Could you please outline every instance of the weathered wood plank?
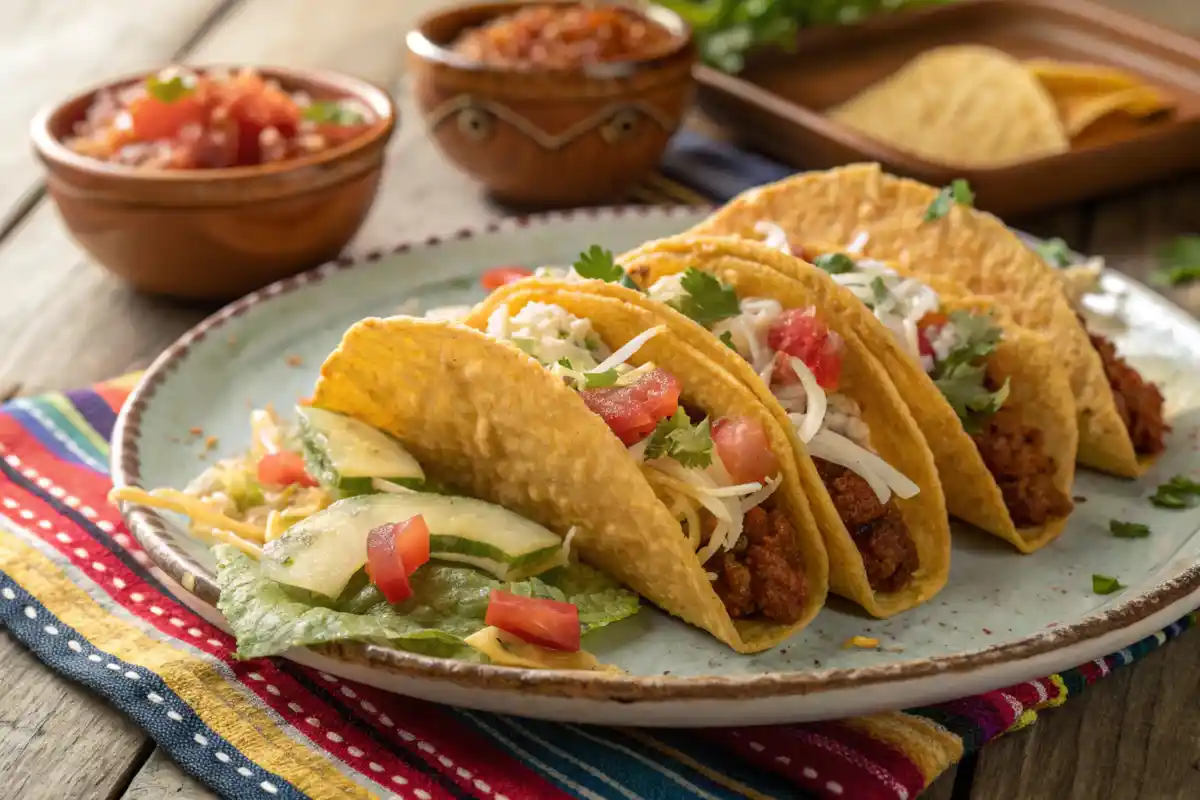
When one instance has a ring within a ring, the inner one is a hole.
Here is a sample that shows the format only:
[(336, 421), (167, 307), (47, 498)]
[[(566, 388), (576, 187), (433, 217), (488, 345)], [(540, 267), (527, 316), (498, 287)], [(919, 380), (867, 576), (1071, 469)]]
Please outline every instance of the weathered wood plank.
[(20, 206), (22, 197), (35, 190), (41, 174), (27, 143), (29, 120), (40, 107), (71, 92), (113, 76), (152, 67), (171, 59), (210, 13), (221, 5), (221, 0), (174, 0), (168, 4), (154, 0), (125, 0), (117, 4), (104, 0), (8, 0), (0, 4), (0, 92), (5, 101), (0, 107), (0, 192), (0, 231), (5, 226), (11, 212)]
[(1043, 719), (1028, 729), (1008, 736), (986, 747), (980, 754), (971, 799), (1018, 798), (1025, 800), (1162, 800), (1200, 797), (1200, 673), (1194, 667), (1200, 657), (1200, 636), (1193, 631), (1129, 669), (1121, 670), (1095, 684), (1061, 708), (1044, 712)]
[(162, 800), (167, 797), (176, 800), (208, 800), (217, 796), (185, 772), (160, 749), (155, 749), (146, 762), (133, 778), (125, 792), (120, 796), (122, 800)]
[(3, 796), (31, 800), (69, 798), (108, 798), (125, 784), (146, 738), (135, 725), (92, 693), (53, 676), (38, 660), (4, 630), (0, 631), (0, 712), (0, 772)]
[(958, 767), (952, 767), (941, 775), (921, 796), (921, 800), (952, 800), (955, 782), (957, 775)]

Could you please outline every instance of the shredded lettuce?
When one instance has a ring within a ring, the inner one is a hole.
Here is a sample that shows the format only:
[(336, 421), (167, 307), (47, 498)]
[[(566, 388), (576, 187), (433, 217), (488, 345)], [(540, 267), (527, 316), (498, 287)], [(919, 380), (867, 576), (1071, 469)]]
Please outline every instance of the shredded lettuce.
[(570, 602), (578, 607), (584, 632), (624, 619), (638, 612), (639, 596), (623, 588), (602, 573), (581, 564), (571, 564), (522, 581), (503, 583), (473, 568), (431, 563), (412, 574), (413, 596), (403, 604), (391, 606), (361, 572), (334, 601), (263, 578), (256, 562), (229, 545), (217, 545), (212, 549), (217, 559), (217, 581), (222, 593), (217, 606), (232, 628), (238, 643), (238, 657), (247, 659), (279, 654), (291, 648), (347, 641), (381, 644), (433, 656), (478, 661), (484, 657), (462, 640), (486, 626), (484, 620), (491, 589), (503, 589), (518, 594)]

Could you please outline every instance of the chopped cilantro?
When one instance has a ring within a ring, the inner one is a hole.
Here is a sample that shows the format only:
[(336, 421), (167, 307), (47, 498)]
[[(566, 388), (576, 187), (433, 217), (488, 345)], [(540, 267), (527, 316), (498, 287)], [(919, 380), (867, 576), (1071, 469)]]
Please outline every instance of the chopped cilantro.
[(828, 253), (817, 256), (813, 261), (813, 265), (830, 274), (841, 274), (854, 272), (857, 268), (856, 262), (846, 254), (840, 253)]
[(1110, 531), (1116, 538), (1147, 538), (1150, 534), (1150, 529), (1146, 524), (1126, 522), (1114, 519), (1109, 522)]
[(163, 81), (158, 75), (149, 76), (145, 82), (147, 92), (152, 97), (160, 102), (169, 104), (174, 103), (192, 94), (195, 90), (195, 80), (191, 76), (177, 75)]
[(954, 179), (949, 186), (943, 187), (927, 208), (924, 215), (924, 221), (929, 222), (939, 220), (948, 214), (953, 204), (958, 204), (966, 206), (972, 206), (974, 201), (974, 193), (965, 179)]
[(988, 390), (986, 382), (986, 370), (982, 361), (994, 351), (1003, 334), (989, 315), (978, 315), (963, 311), (954, 311), (949, 314), (949, 323), (953, 326), (958, 338), (958, 345), (942, 359), (935, 363), (932, 378), (945, 398), (952, 406), (968, 432), (976, 432), (985, 420), (1000, 409), (1008, 396), (1010, 387), (1008, 378), (997, 390)]
[(581, 253), (573, 265), (574, 271), (583, 278), (599, 280), (606, 282), (615, 283), (639, 291), (640, 289), (616, 262), (612, 252), (597, 245), (592, 245), (589, 249)]
[(346, 107), (337, 101), (315, 101), (303, 109), (302, 116), (304, 120), (322, 124), (328, 124), (342, 126), (359, 125), (366, 121), (364, 116), (356, 110)]
[(1062, 238), (1057, 237), (1035, 245), (1036, 252), (1050, 265), (1057, 268), (1065, 268), (1071, 265), (1073, 260), (1070, 248)]
[(1167, 482), (1158, 486), (1155, 494), (1151, 496), (1150, 502), (1156, 506), (1169, 509), (1182, 509), (1194, 507), (1200, 500), (1200, 483), (1182, 475), (1176, 475)]
[(681, 285), (686, 294), (678, 298), (671, 300), (668, 304), (704, 327), (708, 328), (720, 321), (740, 314), (740, 308), (737, 296), (733, 288), (724, 284), (711, 274), (689, 266), (682, 278)]
[(1105, 595), (1111, 594), (1121, 589), (1126, 588), (1115, 577), (1098, 574), (1092, 574), (1092, 586), (1094, 594)]
[(666, 456), (674, 459), (684, 467), (693, 468), (704, 468), (712, 463), (713, 445), (710, 422), (707, 418), (698, 424), (693, 425), (684, 409), (681, 407), (676, 409), (674, 415), (659, 422), (649, 440), (644, 455), (647, 460)]
[(737, 350), (733, 340), (732, 333), (726, 329), (718, 338), (728, 347), (736, 352)]
[(1155, 281), (1161, 285), (1174, 286), (1200, 280), (1200, 233), (1177, 237), (1159, 249), (1158, 256), (1160, 266), (1154, 275)]

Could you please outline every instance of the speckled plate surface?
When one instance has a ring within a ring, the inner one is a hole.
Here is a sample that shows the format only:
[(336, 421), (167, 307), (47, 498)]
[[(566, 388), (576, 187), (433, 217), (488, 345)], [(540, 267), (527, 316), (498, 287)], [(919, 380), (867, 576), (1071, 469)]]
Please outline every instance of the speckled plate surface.
[[(545, 718), (636, 725), (730, 725), (829, 718), (918, 705), (973, 694), (1077, 665), (1128, 645), (1200, 605), (1200, 510), (1164, 511), (1147, 502), (1158, 483), (1196, 466), (1200, 410), (1200, 324), (1149, 290), (1112, 272), (1090, 308), (1133, 363), (1164, 388), (1174, 429), (1165, 458), (1142, 480), (1132, 483), (1081, 470), (1073, 494), (1081, 499), (1065, 533), (1040, 553), (1023, 557), (995, 539), (963, 526), (955, 528), (952, 571), (948, 587), (928, 604), (886, 622), (868, 619), (835, 598), (807, 630), (774, 650), (754, 656), (739, 656), (711, 637), (651, 609), (589, 637), (587, 648), (629, 672), (619, 676), (534, 671), (448, 662), (377, 647), (349, 646), (293, 651), (287, 657), (379, 687), (442, 702)], [(230, 305), (183, 337), (155, 362), (119, 417), (112, 458), (116, 485), (183, 486), (210, 460), (248, 447), (249, 408), (270, 402), (283, 409), (310, 393), (320, 364), (348, 326), (361, 317), (479, 299), (478, 273), (497, 264), (569, 263), (578, 251), (597, 241), (617, 251), (688, 228), (698, 220), (696, 210), (634, 208), (544, 216), (528, 223), (510, 222), (336, 264), (279, 283)], [(185, 536), (178, 517), (131, 505), (124, 510), (132, 529), (181, 600), (219, 625), (209, 553)], [(1149, 524), (1149, 539), (1116, 539), (1107, 530), (1111, 518)], [(1104, 597), (1092, 593), (1091, 574), (1115, 575), (1128, 588)], [(843, 642), (856, 634), (879, 638), (879, 650), (844, 649)], [(188, 430), (196, 426), (219, 442), (211, 453)]]

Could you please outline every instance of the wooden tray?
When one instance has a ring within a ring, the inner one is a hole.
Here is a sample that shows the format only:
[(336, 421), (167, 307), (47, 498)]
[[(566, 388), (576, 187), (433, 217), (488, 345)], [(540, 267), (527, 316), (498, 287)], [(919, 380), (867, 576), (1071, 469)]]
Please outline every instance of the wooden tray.
[[(976, 204), (1000, 215), (1017, 215), (1127, 188), (1200, 167), (1200, 41), (1082, 0), (965, 0), (949, 5), (879, 17), (858, 25), (802, 31), (795, 54), (765, 53), (751, 59), (743, 73), (735, 77), (704, 66), (698, 69), (700, 107), (708, 116), (751, 146), (797, 168), (826, 168), (859, 161), (879, 161), (890, 171), (940, 186), (964, 176), (976, 191)], [(821, 111), (846, 100), (929, 48), (962, 42), (993, 46), (1020, 58), (1043, 57), (1107, 64), (1141, 76), (1174, 97), (1178, 105), (1170, 115), (1140, 122), (1119, 114), (1098, 122), (1076, 139), (1069, 152), (998, 168), (969, 169), (945, 167), (895, 149), (826, 118)]]

